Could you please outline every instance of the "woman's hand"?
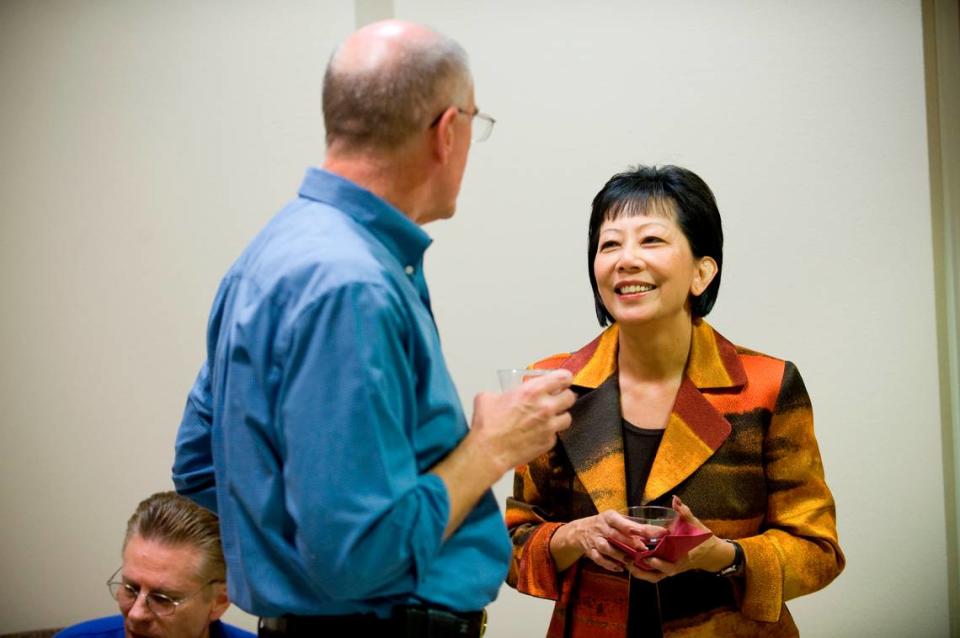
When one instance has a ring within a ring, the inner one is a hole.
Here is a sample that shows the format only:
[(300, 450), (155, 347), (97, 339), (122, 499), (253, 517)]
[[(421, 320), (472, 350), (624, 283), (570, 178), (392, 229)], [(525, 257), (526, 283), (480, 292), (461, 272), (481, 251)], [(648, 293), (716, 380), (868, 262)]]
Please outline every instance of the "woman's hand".
[[(656, 558), (643, 559), (644, 565), (652, 569), (648, 571), (628, 563), (627, 568), (633, 577), (650, 582), (657, 582), (663, 578), (691, 570), (699, 569), (711, 572), (716, 572), (730, 565), (735, 560), (735, 549), (731, 544), (713, 535), (693, 549), (681, 559), (673, 563)], [(695, 517), (689, 507), (682, 503), (678, 496), (673, 496), (672, 506), (683, 520), (695, 527), (712, 534), (712, 531)]]
[(559, 571), (563, 571), (583, 556), (588, 558), (598, 565), (611, 571), (623, 571), (625, 564), (631, 561), (624, 553), (609, 542), (608, 538), (614, 538), (632, 547), (638, 547), (646, 540), (658, 537), (666, 533), (665, 529), (661, 527), (636, 523), (614, 510), (607, 510), (597, 515), (574, 520), (558, 528), (551, 539), (550, 548)]

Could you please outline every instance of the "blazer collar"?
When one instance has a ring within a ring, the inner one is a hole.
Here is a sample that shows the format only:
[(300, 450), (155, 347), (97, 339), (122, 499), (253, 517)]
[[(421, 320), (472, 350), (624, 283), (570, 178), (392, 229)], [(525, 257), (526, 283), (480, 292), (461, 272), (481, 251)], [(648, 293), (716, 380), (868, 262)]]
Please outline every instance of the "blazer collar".
[[(616, 373), (619, 327), (614, 324), (586, 346), (567, 356), (553, 357), (540, 363), (537, 367), (562, 367), (573, 372), (575, 389), (581, 396), (571, 411), (574, 425), (559, 436), (575, 470), (599, 511), (627, 507), (619, 387)], [(746, 374), (734, 346), (702, 319), (694, 322), (690, 353), (684, 377), (646, 484), (643, 502), (653, 501), (676, 487), (712, 456), (730, 434), (731, 426), (721, 413), (704, 397), (704, 391), (736, 392), (746, 384)]]
[[(691, 349), (685, 374), (698, 389), (740, 389), (746, 384), (746, 374), (737, 354), (736, 347), (716, 331), (703, 319), (694, 320)], [(540, 363), (535, 367), (548, 367), (547, 363), (570, 370), (574, 375), (573, 384), (585, 388), (596, 389), (616, 371), (619, 333), (619, 325), (614, 323), (591, 342), (572, 354), (553, 357)]]

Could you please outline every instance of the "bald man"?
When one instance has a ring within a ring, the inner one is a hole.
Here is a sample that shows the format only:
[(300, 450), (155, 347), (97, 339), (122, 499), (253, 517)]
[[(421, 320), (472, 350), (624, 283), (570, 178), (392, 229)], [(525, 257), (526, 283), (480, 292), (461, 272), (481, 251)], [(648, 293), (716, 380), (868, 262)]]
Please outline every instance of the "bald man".
[(388, 20), (365, 27), (349, 37), (333, 55), (325, 74), (323, 104), (328, 147), (323, 169), (309, 169), (296, 197), (281, 210), (241, 255), (220, 284), (209, 320), (207, 357), (188, 399), (178, 438), (173, 474), (178, 491), (220, 514), (231, 600), (261, 618), (260, 636), (335, 635), (369, 630), (380, 636), (479, 636), (485, 621), (484, 607), (495, 597), (507, 571), (511, 545), (490, 487), (507, 471), (552, 448), (557, 432), (569, 426), (570, 374), (557, 373), (529, 381), (511, 393), (477, 395), (469, 429), (442, 354), (423, 268), (423, 255), (431, 240), (420, 226), (453, 215), (471, 142), (488, 136), (494, 120), (478, 110), (464, 50), (452, 40), (419, 25)]

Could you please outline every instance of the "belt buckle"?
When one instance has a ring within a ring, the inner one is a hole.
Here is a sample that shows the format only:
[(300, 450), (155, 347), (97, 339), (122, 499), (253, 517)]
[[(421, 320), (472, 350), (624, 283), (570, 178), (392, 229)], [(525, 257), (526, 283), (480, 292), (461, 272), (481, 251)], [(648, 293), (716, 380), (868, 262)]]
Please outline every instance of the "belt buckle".
[(480, 630), (479, 635), (480, 637), (484, 636), (487, 626), (488, 617), (486, 607), (482, 611)]

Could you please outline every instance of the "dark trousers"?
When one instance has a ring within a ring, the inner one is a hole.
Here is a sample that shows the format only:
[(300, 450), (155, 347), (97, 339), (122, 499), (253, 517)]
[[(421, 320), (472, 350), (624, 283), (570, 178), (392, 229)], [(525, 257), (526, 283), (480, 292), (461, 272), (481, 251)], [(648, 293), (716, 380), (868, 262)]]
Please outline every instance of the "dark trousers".
[(372, 614), (359, 614), (339, 616), (286, 616), (278, 618), (262, 618), (259, 623), (258, 638), (357, 638), (368, 635), (386, 638), (481, 638), (486, 626), (486, 612), (454, 612), (422, 606), (404, 606), (395, 608), (391, 618), (380, 618)]

